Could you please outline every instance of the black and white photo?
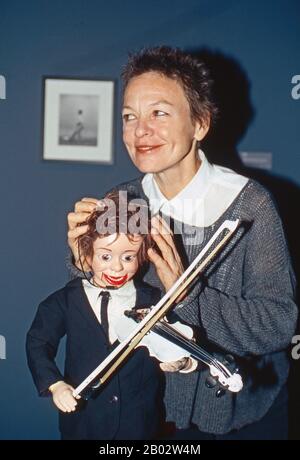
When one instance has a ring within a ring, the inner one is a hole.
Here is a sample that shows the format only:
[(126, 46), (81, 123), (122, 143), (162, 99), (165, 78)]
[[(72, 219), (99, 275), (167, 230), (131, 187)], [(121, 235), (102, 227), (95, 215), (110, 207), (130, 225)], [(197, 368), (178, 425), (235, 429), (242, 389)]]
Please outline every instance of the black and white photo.
[(112, 163), (112, 151), (113, 141), (112, 137), (113, 125), (114, 81), (71, 79), (47, 78), (44, 81), (44, 113), (43, 136), (43, 159), (48, 160), (78, 161), (83, 162)]

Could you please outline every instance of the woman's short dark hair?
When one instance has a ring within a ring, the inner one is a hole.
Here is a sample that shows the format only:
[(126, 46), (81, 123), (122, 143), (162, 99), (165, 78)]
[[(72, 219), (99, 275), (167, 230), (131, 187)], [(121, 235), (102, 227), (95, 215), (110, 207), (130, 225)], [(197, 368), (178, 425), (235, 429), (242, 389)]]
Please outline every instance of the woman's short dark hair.
[(206, 122), (209, 118), (212, 123), (217, 113), (217, 108), (214, 101), (211, 89), (213, 83), (210, 77), (208, 69), (204, 63), (179, 49), (165, 46), (158, 46), (160, 47), (146, 48), (134, 54), (129, 55), (129, 59), (122, 72), (122, 77), (124, 85), (124, 92), (131, 79), (148, 72), (155, 72), (177, 81), (183, 89), (190, 107), (192, 121)]

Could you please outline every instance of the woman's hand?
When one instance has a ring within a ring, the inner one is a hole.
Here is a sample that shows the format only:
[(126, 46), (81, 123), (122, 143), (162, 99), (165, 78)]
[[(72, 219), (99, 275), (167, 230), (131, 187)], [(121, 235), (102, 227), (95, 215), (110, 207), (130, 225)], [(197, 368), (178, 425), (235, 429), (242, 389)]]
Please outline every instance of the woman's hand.
[(67, 384), (63, 381), (59, 381), (49, 387), (49, 390), (52, 394), (53, 401), (57, 408), (63, 412), (68, 412), (68, 413), (72, 412), (76, 410), (77, 403), (77, 399), (81, 399), (80, 398), (79, 394), (75, 399), (73, 395), (74, 388), (70, 385)]
[[(160, 255), (152, 248), (148, 250), (148, 255), (150, 260), (155, 266), (157, 274), (166, 290), (167, 291), (171, 288), (184, 271), (184, 268), (174, 243), (173, 233), (165, 221), (159, 216), (157, 217), (153, 217), (151, 221), (152, 226), (151, 231), (151, 235), (158, 247), (162, 255)], [(178, 298), (177, 301), (180, 301), (186, 294), (185, 290)]]
[[(68, 244), (74, 256), (75, 262), (76, 267), (81, 270), (82, 269), (79, 258), (78, 247), (78, 237), (84, 234), (88, 230), (88, 225), (81, 225), (86, 221), (89, 216), (97, 207), (99, 201), (95, 198), (84, 198), (80, 201), (76, 202), (74, 212), (70, 212), (67, 217), (68, 223)], [(84, 271), (89, 271), (89, 267), (86, 263), (83, 267)]]
[(163, 362), (159, 364), (161, 369), (165, 372), (176, 372), (180, 371), (181, 372), (188, 373), (193, 371), (196, 370), (197, 366), (197, 362), (191, 358), (189, 357), (185, 357), (181, 359), (176, 361), (168, 362)]

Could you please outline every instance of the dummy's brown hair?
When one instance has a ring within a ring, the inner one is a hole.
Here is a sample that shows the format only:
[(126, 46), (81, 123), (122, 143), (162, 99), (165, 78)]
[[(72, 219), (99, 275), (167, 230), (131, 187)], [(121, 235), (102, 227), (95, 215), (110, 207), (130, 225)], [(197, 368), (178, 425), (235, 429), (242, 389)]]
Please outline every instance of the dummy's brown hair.
[[(123, 192), (114, 191), (108, 194), (101, 200), (102, 206), (95, 210), (82, 225), (88, 225), (88, 229), (86, 233), (78, 238), (78, 247), (80, 260), (82, 265), (93, 257), (94, 252), (93, 245), (97, 238), (103, 238), (115, 233), (118, 235), (125, 234), (130, 241), (133, 241), (137, 235), (141, 236), (143, 240), (138, 253), (138, 262), (141, 267), (148, 259), (147, 250), (155, 245), (151, 237), (150, 231), (151, 227), (151, 218), (149, 209), (145, 202), (142, 202), (135, 197), (128, 195)], [(129, 224), (130, 220), (137, 215), (137, 209), (143, 205), (143, 218), (139, 219), (135, 227), (134, 232)], [(108, 212), (111, 208), (112, 202), (114, 205), (112, 212)], [(103, 226), (103, 218), (106, 218), (105, 226)]]

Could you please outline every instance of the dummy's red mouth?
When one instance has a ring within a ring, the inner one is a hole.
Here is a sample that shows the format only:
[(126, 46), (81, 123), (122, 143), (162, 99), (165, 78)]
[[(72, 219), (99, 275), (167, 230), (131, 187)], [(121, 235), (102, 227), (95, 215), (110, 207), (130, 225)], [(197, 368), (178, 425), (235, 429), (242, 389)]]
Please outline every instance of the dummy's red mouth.
[(127, 274), (123, 276), (117, 277), (110, 276), (105, 274), (103, 274), (103, 277), (105, 281), (114, 286), (120, 286), (124, 284), (127, 280), (128, 275)]

